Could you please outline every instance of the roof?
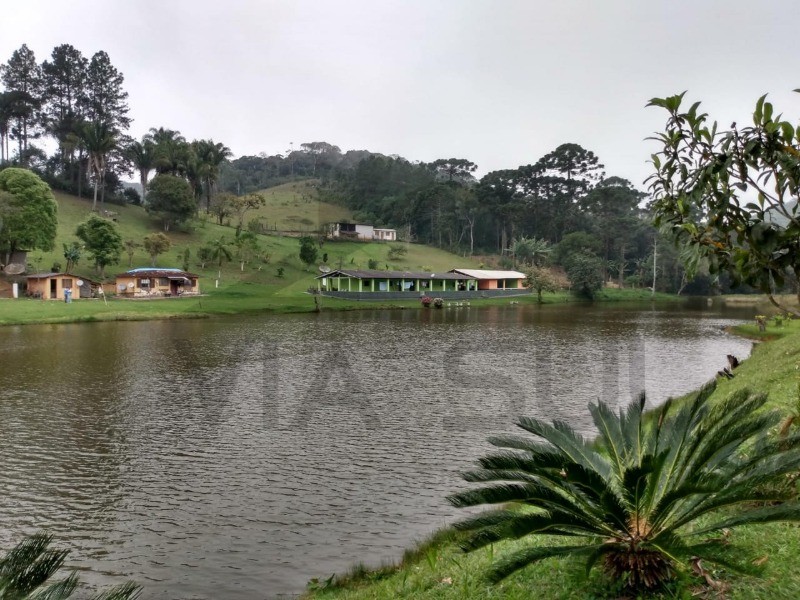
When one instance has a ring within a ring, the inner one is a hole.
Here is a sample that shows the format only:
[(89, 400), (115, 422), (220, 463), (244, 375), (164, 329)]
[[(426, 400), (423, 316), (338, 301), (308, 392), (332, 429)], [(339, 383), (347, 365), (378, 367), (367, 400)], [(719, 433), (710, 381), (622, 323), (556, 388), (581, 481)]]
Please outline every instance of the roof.
[(143, 277), (166, 278), (199, 278), (197, 274), (190, 273), (176, 268), (167, 268), (146, 267), (142, 268), (132, 269), (124, 273), (118, 274), (117, 277)]
[(507, 270), (496, 270), (474, 269), (454, 269), (450, 272), (459, 273), (479, 280), (498, 279), (522, 279), (527, 278), (525, 274), (520, 272)]
[(26, 276), (28, 280), (29, 279), (47, 279), (53, 277), (70, 277), (87, 281), (95, 284), (100, 283), (87, 277), (75, 275), (76, 274), (65, 272), (51, 272), (49, 273), (45, 273), (33, 274)]
[(456, 280), (471, 279), (471, 277), (449, 272), (436, 273), (424, 272), (396, 271), (368, 270), (359, 270), (341, 269), (322, 274), (317, 279), (340, 276), (349, 277), (357, 279), (404, 279), (447, 280)]

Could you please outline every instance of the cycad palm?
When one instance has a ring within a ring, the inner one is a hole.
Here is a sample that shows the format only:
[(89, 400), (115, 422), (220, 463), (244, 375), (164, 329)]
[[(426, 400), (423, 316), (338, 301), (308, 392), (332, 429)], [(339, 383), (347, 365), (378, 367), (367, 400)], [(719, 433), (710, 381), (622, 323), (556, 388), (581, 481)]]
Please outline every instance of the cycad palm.
[[(0, 559), (0, 598), (19, 600), (30, 598), (53, 600), (59, 600), (71, 597), (78, 585), (78, 576), (74, 573), (54, 583), (48, 582), (62, 566), (68, 554), (68, 550), (56, 550), (49, 548), (53, 537), (42, 533), (37, 533), (23, 540)], [(141, 588), (137, 585), (129, 582), (92, 597), (96, 600), (133, 600), (139, 596)]]
[(616, 415), (603, 403), (589, 408), (600, 435), (594, 442), (581, 437), (565, 422), (546, 423), (532, 418), (521, 418), (517, 425), (548, 443), (513, 436), (493, 438), (490, 443), (508, 450), (480, 459), (481, 469), (464, 475), (471, 482), (494, 482), (490, 486), (450, 496), (451, 503), (461, 507), (488, 504), (522, 503), (536, 510), (501, 509), (487, 512), (457, 524), (457, 528), (474, 532), (463, 548), (473, 550), (501, 540), (519, 538), (538, 533), (564, 537), (574, 542), (568, 545), (532, 545), (507, 557), (493, 567), (489, 578), (497, 581), (527, 565), (549, 557), (572, 554), (585, 557), (587, 572), (600, 561), (605, 571), (632, 589), (653, 589), (671, 580), (692, 556), (733, 568), (746, 568), (731, 546), (707, 538), (711, 533), (753, 523), (800, 520), (800, 508), (796, 502), (765, 506), (764, 501), (781, 500), (770, 483), (800, 468), (800, 434), (780, 440), (770, 434), (770, 429), (781, 419), (777, 413), (762, 411), (766, 396), (740, 391), (724, 402), (712, 406), (707, 399), (714, 388), (708, 385), (689, 402), (678, 406), (669, 401), (650, 419), (644, 417), (644, 397)]

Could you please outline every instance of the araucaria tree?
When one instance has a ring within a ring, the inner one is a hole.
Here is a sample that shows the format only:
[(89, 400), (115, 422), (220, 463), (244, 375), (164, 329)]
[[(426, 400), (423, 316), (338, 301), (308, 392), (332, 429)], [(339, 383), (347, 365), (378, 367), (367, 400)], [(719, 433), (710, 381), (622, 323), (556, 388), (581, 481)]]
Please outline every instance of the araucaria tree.
[(5, 253), (3, 264), (8, 263), (12, 254), (17, 250), (39, 250), (48, 251), (53, 250), (57, 227), (57, 205), (49, 186), (34, 173), (25, 169), (15, 168), (7, 168), (0, 172), (0, 194), (2, 194), (2, 213), (0, 217), (0, 251)]
[(94, 262), (99, 276), (104, 276), (105, 267), (119, 262), (123, 249), (123, 242), (115, 224), (111, 221), (92, 214), (88, 220), (78, 226), (76, 233), (77, 237), (83, 242), (87, 251)]
[[(754, 570), (754, 565), (725, 536), (713, 535), (736, 527), (778, 521), (800, 521), (800, 504), (785, 498), (785, 486), (773, 485), (800, 467), (800, 434), (777, 439), (770, 430), (782, 419), (778, 413), (763, 410), (767, 397), (742, 390), (719, 404), (709, 403), (710, 385), (684, 404), (668, 401), (651, 419), (644, 416), (644, 396), (616, 415), (605, 403), (589, 407), (600, 437), (586, 440), (563, 421), (549, 423), (533, 418), (520, 418), (517, 426), (541, 440), (520, 436), (493, 437), (488, 441), (504, 451), (480, 459), (480, 469), (465, 474), (467, 481), (490, 485), (452, 495), (449, 500), (459, 508), (488, 504), (501, 506), (458, 523), (455, 528), (473, 532), (463, 546), (468, 552), (507, 539), (529, 539), (531, 543), (493, 564), (489, 576), (495, 582), (526, 566), (551, 557), (575, 555), (585, 558), (587, 572), (598, 564), (612, 578), (634, 593), (658, 589), (682, 572), (689, 572), (692, 559), (719, 564), (731, 569)], [(537, 533), (565, 538), (566, 544), (537, 543)]]
[(788, 274), (797, 280), (800, 275), (800, 128), (775, 113), (773, 107), (763, 96), (756, 103), (752, 126), (740, 127), (734, 122), (729, 129), (720, 130), (715, 122), (709, 124), (708, 115), (699, 111), (700, 103), (694, 103), (688, 109), (682, 108), (683, 94), (664, 98), (653, 98), (648, 105), (663, 108), (668, 114), (665, 130), (654, 137), (662, 147), (651, 156), (655, 172), (649, 179), (657, 225), (671, 233), (684, 248), (688, 270), (693, 273), (702, 259), (707, 259), (711, 272), (727, 272), (738, 282), (749, 284), (767, 294), (771, 302), (780, 308), (800, 316), (800, 312), (779, 303), (774, 296)]
[(35, 58), (34, 52), (24, 44), (14, 52), (8, 62), (0, 68), (0, 78), (8, 93), (13, 94), (14, 101), (12, 105), (10, 134), (18, 143), (18, 159), (23, 166), (28, 165), (29, 147), (29, 140), (37, 137), (41, 134), (40, 121), (38, 112), (41, 107), (42, 70)]

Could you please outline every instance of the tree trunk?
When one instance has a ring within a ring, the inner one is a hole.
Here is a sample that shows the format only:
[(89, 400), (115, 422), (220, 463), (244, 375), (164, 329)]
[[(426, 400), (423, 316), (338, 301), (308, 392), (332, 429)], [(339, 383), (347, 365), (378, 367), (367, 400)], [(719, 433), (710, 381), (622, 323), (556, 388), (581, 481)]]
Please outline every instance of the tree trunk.
[(768, 293), (767, 297), (771, 304), (772, 304), (777, 308), (787, 313), (791, 313), (794, 317), (800, 317), (800, 311), (784, 306), (777, 302), (772, 293)]
[(148, 174), (148, 171), (142, 170), (140, 172), (140, 183), (142, 187), (142, 191), (141, 196), (142, 206), (146, 206), (146, 190)]
[(99, 181), (95, 178), (94, 187), (93, 201), (92, 208), (92, 212), (96, 212), (97, 208), (97, 204), (98, 192)]
[(82, 199), (83, 169), (83, 160), (82, 155), (79, 155), (78, 164), (78, 186), (77, 184), (78, 192), (78, 197)]

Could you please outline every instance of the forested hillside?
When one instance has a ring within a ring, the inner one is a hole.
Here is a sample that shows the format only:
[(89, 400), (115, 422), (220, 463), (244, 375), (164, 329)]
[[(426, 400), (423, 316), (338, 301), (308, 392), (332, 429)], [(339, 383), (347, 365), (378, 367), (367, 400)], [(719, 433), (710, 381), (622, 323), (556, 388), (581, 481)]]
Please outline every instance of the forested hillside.
[[(350, 220), (397, 229), (401, 239), (426, 244), (466, 256), (490, 255), (503, 266), (521, 268), (550, 264), (594, 281), (628, 287), (656, 286), (658, 290), (708, 292), (727, 284), (704, 275), (689, 283), (671, 243), (660, 238), (652, 225), (645, 194), (633, 183), (605, 171), (599, 156), (575, 143), (565, 143), (526, 164), (480, 175), (480, 166), (465, 158), (444, 158), (425, 163), (363, 150), (346, 150), (322, 141), (305, 142), (280, 154), (237, 157), (224, 143), (210, 139), (189, 140), (167, 124), (154, 123), (140, 140), (128, 136), (131, 122), (123, 74), (102, 49), (88, 57), (70, 44), (61, 44), (41, 63), (25, 44), (2, 65), (0, 101), (0, 162), (33, 170), (54, 189), (91, 199), (91, 212), (106, 210), (108, 204), (141, 204), (165, 231), (181, 229), (201, 213), (221, 225), (233, 223), (237, 237), (246, 229), (256, 234), (274, 231), (318, 231), (331, 221)], [(0, 228), (0, 250), (8, 252), (13, 243)], [(287, 197), (278, 185), (305, 182)], [(122, 182), (136, 179), (142, 193)]]

